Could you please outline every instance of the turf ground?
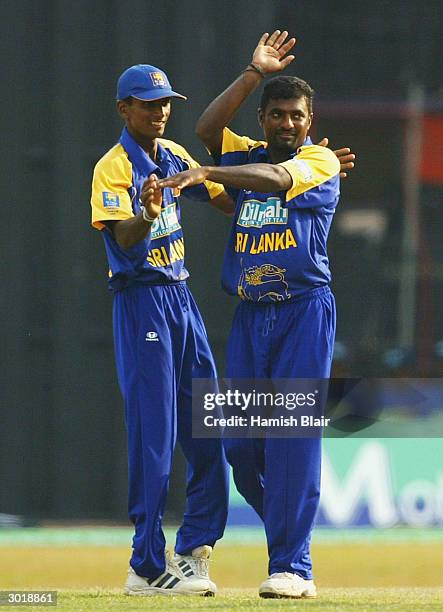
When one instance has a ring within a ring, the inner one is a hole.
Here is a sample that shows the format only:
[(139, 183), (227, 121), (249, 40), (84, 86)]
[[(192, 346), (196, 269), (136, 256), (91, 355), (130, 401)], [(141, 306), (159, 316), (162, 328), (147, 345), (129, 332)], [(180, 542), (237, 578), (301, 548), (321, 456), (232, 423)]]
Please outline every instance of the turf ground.
[(190, 597), (186, 598), (172, 597), (129, 598), (116, 591), (68, 591), (59, 593), (57, 611), (122, 610), (178, 610), (191, 609), (208, 611), (215, 610), (245, 610), (258, 609), (287, 610), (291, 609), (304, 610), (320, 610), (324, 612), (335, 611), (358, 610), (364, 612), (371, 612), (375, 610), (396, 610), (401, 611), (442, 610), (443, 591), (434, 589), (355, 589), (323, 589), (320, 599), (307, 601), (299, 600), (262, 600), (258, 598), (255, 589), (224, 590), (214, 599)]
[[(264, 608), (283, 609), (294, 607), (298, 609), (348, 610), (443, 610), (443, 535), (441, 530), (402, 530), (338, 532), (317, 530), (313, 545), (313, 554), (319, 598), (311, 601), (279, 600), (260, 600), (257, 596), (257, 587), (267, 574), (265, 544), (260, 530), (231, 530), (224, 541), (217, 546), (210, 571), (220, 590), (218, 598), (129, 598), (122, 595), (121, 587), (125, 576), (129, 551), (130, 531), (125, 529), (46, 530), (0, 531), (0, 589), (57, 590), (59, 599), (57, 610), (86, 610), (199, 609), (203, 610)], [(173, 542), (172, 533), (168, 532), (168, 542)]]

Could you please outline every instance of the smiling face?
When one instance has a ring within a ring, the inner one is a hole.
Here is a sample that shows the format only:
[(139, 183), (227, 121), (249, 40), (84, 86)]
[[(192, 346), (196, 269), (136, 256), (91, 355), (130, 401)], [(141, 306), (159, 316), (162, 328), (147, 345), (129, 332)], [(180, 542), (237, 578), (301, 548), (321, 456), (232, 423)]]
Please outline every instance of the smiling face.
[(162, 137), (171, 111), (171, 99), (167, 98), (151, 101), (144, 101), (133, 97), (130, 102), (122, 100), (117, 103), (120, 116), (124, 119), (129, 133), (141, 146), (151, 148), (154, 143), (156, 138)]
[(275, 163), (286, 160), (302, 145), (306, 138), (312, 122), (312, 114), (309, 109), (308, 103), (304, 95), (303, 97), (284, 99), (270, 99), (264, 109), (259, 109), (258, 113), (259, 123), (263, 129), (272, 161)]

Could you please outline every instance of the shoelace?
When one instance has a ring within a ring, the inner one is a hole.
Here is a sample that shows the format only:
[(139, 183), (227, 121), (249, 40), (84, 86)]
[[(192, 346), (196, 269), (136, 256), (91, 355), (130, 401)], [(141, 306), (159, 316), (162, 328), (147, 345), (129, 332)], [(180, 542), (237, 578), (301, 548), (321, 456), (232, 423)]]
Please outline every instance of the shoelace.
[(187, 556), (186, 559), (196, 575), (205, 577), (209, 577), (209, 560), (207, 559), (200, 558), (189, 556)]

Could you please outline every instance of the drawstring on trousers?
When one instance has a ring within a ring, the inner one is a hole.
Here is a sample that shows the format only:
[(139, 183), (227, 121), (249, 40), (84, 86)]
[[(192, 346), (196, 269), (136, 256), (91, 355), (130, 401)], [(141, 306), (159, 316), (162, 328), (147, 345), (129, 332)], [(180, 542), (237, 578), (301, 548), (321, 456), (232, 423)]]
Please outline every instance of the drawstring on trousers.
[(275, 305), (272, 303), (266, 306), (265, 315), (265, 322), (263, 327), (262, 336), (265, 337), (274, 329), (274, 324), (277, 318), (276, 310)]

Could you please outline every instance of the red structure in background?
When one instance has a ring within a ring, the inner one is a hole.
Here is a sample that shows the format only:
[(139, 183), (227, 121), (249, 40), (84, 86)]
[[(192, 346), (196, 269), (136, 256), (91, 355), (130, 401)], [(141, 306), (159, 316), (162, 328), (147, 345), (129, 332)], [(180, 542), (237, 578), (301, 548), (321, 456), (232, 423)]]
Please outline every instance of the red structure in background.
[(421, 180), (425, 183), (438, 186), (443, 185), (443, 115), (439, 114), (424, 115), (423, 122), (423, 136), (422, 147), (421, 170)]

